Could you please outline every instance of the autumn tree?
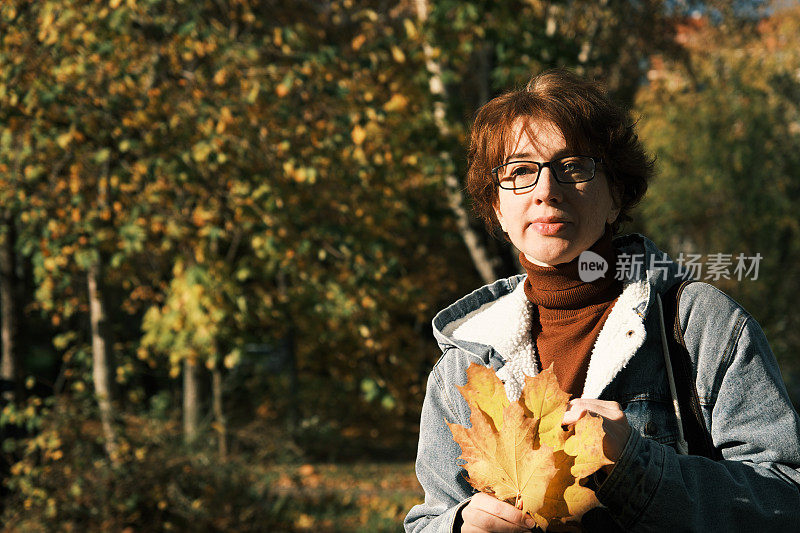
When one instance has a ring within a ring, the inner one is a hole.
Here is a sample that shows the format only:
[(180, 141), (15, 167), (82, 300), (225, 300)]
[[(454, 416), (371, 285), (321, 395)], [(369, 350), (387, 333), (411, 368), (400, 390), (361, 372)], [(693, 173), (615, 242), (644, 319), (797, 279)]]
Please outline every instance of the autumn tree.
[(656, 57), (648, 76), (650, 82), (637, 97), (642, 137), (658, 159), (658, 174), (641, 209), (647, 232), (675, 253), (731, 254), (734, 265), (738, 254), (762, 257), (757, 279), (738, 280), (731, 267), (730, 279), (721, 278), (714, 282), (742, 301), (764, 326), (779, 359), (788, 368), (796, 368), (796, 359), (792, 356), (800, 342), (797, 324), (792, 320), (798, 261), (798, 227), (796, 214), (800, 193), (796, 177), (800, 164), (797, 148), (800, 132), (800, 110), (797, 97), (800, 90), (795, 74), (799, 58), (793, 37), (800, 28), (800, 12), (796, 6), (759, 20), (742, 20), (719, 25), (705, 17), (686, 18), (678, 37), (689, 53), (688, 62), (675, 63)]
[[(551, 66), (567, 66), (607, 80), (616, 96), (630, 103), (657, 51), (670, 77), (654, 79), (639, 99), (643, 130), (666, 170), (645, 210), (657, 240), (668, 223), (696, 247), (769, 243), (781, 251), (781, 268), (794, 269), (793, 173), (797, 115), (790, 67), (798, 58), (789, 44), (796, 27), (794, 15), (753, 26), (747, 55), (736, 52), (744, 41), (710, 40), (714, 55), (675, 41), (669, 1), (456, 2), (449, 0), (329, 2), (90, 0), (0, 3), (0, 299), (4, 377), (32, 369), (29, 359), (17, 365), (13, 354), (30, 354), (33, 340), (51, 343), (52, 404), (64, 409), (88, 382), (95, 393), (87, 427), (98, 427), (106, 455), (121, 461), (110, 480), (148, 454), (129, 445), (143, 421), (154, 417), (156, 399), (168, 398), (168, 417), (184, 414), (184, 434), (199, 450), (209, 408), (221, 455), (234, 459), (237, 431), (261, 416), (286, 417), (291, 402), (301, 420), (291, 437), (310, 448), (322, 433), (368, 445), (393, 432), (412, 441), (426, 374), (438, 353), (429, 336), (431, 314), (467, 291), (515, 266), (504, 245), (484, 238), (461, 193), (466, 132), (475, 109), (500, 91), (524, 84), (530, 75)], [(50, 420), (41, 439), (25, 441), (30, 453), (17, 478), (34, 502), (30, 515), (48, 516), (48, 499), (64, 496), (41, 488), (64, 485), (52, 469), (62, 438), (82, 443), (76, 428), (63, 428)], [(294, 343), (298, 401), (281, 396), (282, 368), (269, 368), (250, 344), (278, 350)], [(752, 226), (727, 229), (714, 224), (722, 199), (753, 218)], [(780, 301), (770, 321), (792, 343), (789, 303)], [(14, 324), (38, 323), (47, 320), (36, 340), (14, 334)], [(713, 191), (693, 204), (675, 202), (673, 190), (694, 192)], [(698, 131), (698, 143), (684, 142), (686, 130)], [(772, 277), (769, 293), (779, 293), (780, 279)], [(322, 440), (319, 454), (338, 447)], [(284, 431), (269, 418), (269, 431)]]

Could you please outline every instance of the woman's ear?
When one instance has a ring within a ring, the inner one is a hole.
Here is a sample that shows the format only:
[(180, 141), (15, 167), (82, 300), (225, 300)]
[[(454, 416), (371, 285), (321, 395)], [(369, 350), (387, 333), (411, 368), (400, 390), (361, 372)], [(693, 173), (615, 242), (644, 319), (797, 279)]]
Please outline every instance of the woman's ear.
[(607, 223), (612, 224), (618, 217), (621, 211), (621, 193), (615, 185), (609, 184), (609, 191), (611, 195), (612, 202), (612, 206), (607, 217)]
[(619, 207), (613, 207), (609, 212), (606, 223), (607, 222), (609, 224), (613, 224), (616, 220), (618, 217), (621, 210)]
[(503, 232), (507, 233), (506, 226), (505, 227), (504, 219), (497, 203), (496, 202), (493, 206), (494, 212)]

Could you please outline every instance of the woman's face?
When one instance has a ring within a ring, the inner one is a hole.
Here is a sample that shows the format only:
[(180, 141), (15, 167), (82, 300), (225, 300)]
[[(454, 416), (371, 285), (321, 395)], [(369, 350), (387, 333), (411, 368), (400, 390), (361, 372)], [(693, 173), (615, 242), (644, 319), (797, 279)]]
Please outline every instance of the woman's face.
[[(542, 168), (538, 181), (533, 188), (516, 191), (499, 188), (495, 211), (502, 228), (508, 235), (512, 243), (533, 263), (543, 266), (551, 266), (571, 261), (594, 244), (603, 235), (606, 223), (612, 223), (619, 214), (618, 203), (613, 197), (605, 174), (598, 168), (592, 181), (575, 184), (564, 184), (557, 182), (550, 168)], [(513, 138), (516, 142), (505, 161), (526, 160), (545, 162), (568, 155), (594, 155), (590, 154), (573, 154), (567, 148), (565, 139), (558, 127), (549, 122), (540, 123), (532, 122), (530, 126), (535, 142), (524, 132), (522, 120), (518, 120), (513, 129)]]

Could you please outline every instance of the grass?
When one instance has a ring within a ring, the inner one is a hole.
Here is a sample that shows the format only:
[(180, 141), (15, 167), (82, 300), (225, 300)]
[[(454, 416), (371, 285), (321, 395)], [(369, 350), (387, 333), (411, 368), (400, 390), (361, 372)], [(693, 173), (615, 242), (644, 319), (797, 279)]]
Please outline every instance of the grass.
[(277, 531), (296, 532), (396, 532), (402, 530), (402, 521), (411, 506), (422, 501), (423, 494), (415, 476), (413, 462), (389, 463), (358, 463), (332, 464), (275, 465), (265, 468), (263, 479), (277, 496), (273, 511), (280, 517), (281, 526)]

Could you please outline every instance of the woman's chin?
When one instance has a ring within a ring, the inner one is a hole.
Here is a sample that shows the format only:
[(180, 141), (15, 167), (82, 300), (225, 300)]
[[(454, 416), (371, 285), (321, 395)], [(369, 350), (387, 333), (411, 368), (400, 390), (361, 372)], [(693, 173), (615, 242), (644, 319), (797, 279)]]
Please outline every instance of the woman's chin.
[(542, 266), (550, 267), (569, 262), (577, 256), (573, 256), (566, 250), (532, 253), (523, 252), (527, 260), (537, 265)]
[(542, 266), (552, 266), (570, 261), (579, 254), (573, 254), (572, 240), (555, 236), (551, 237), (544, 237), (540, 235), (534, 235), (528, 234), (526, 241), (520, 249), (528, 260), (535, 264)]

